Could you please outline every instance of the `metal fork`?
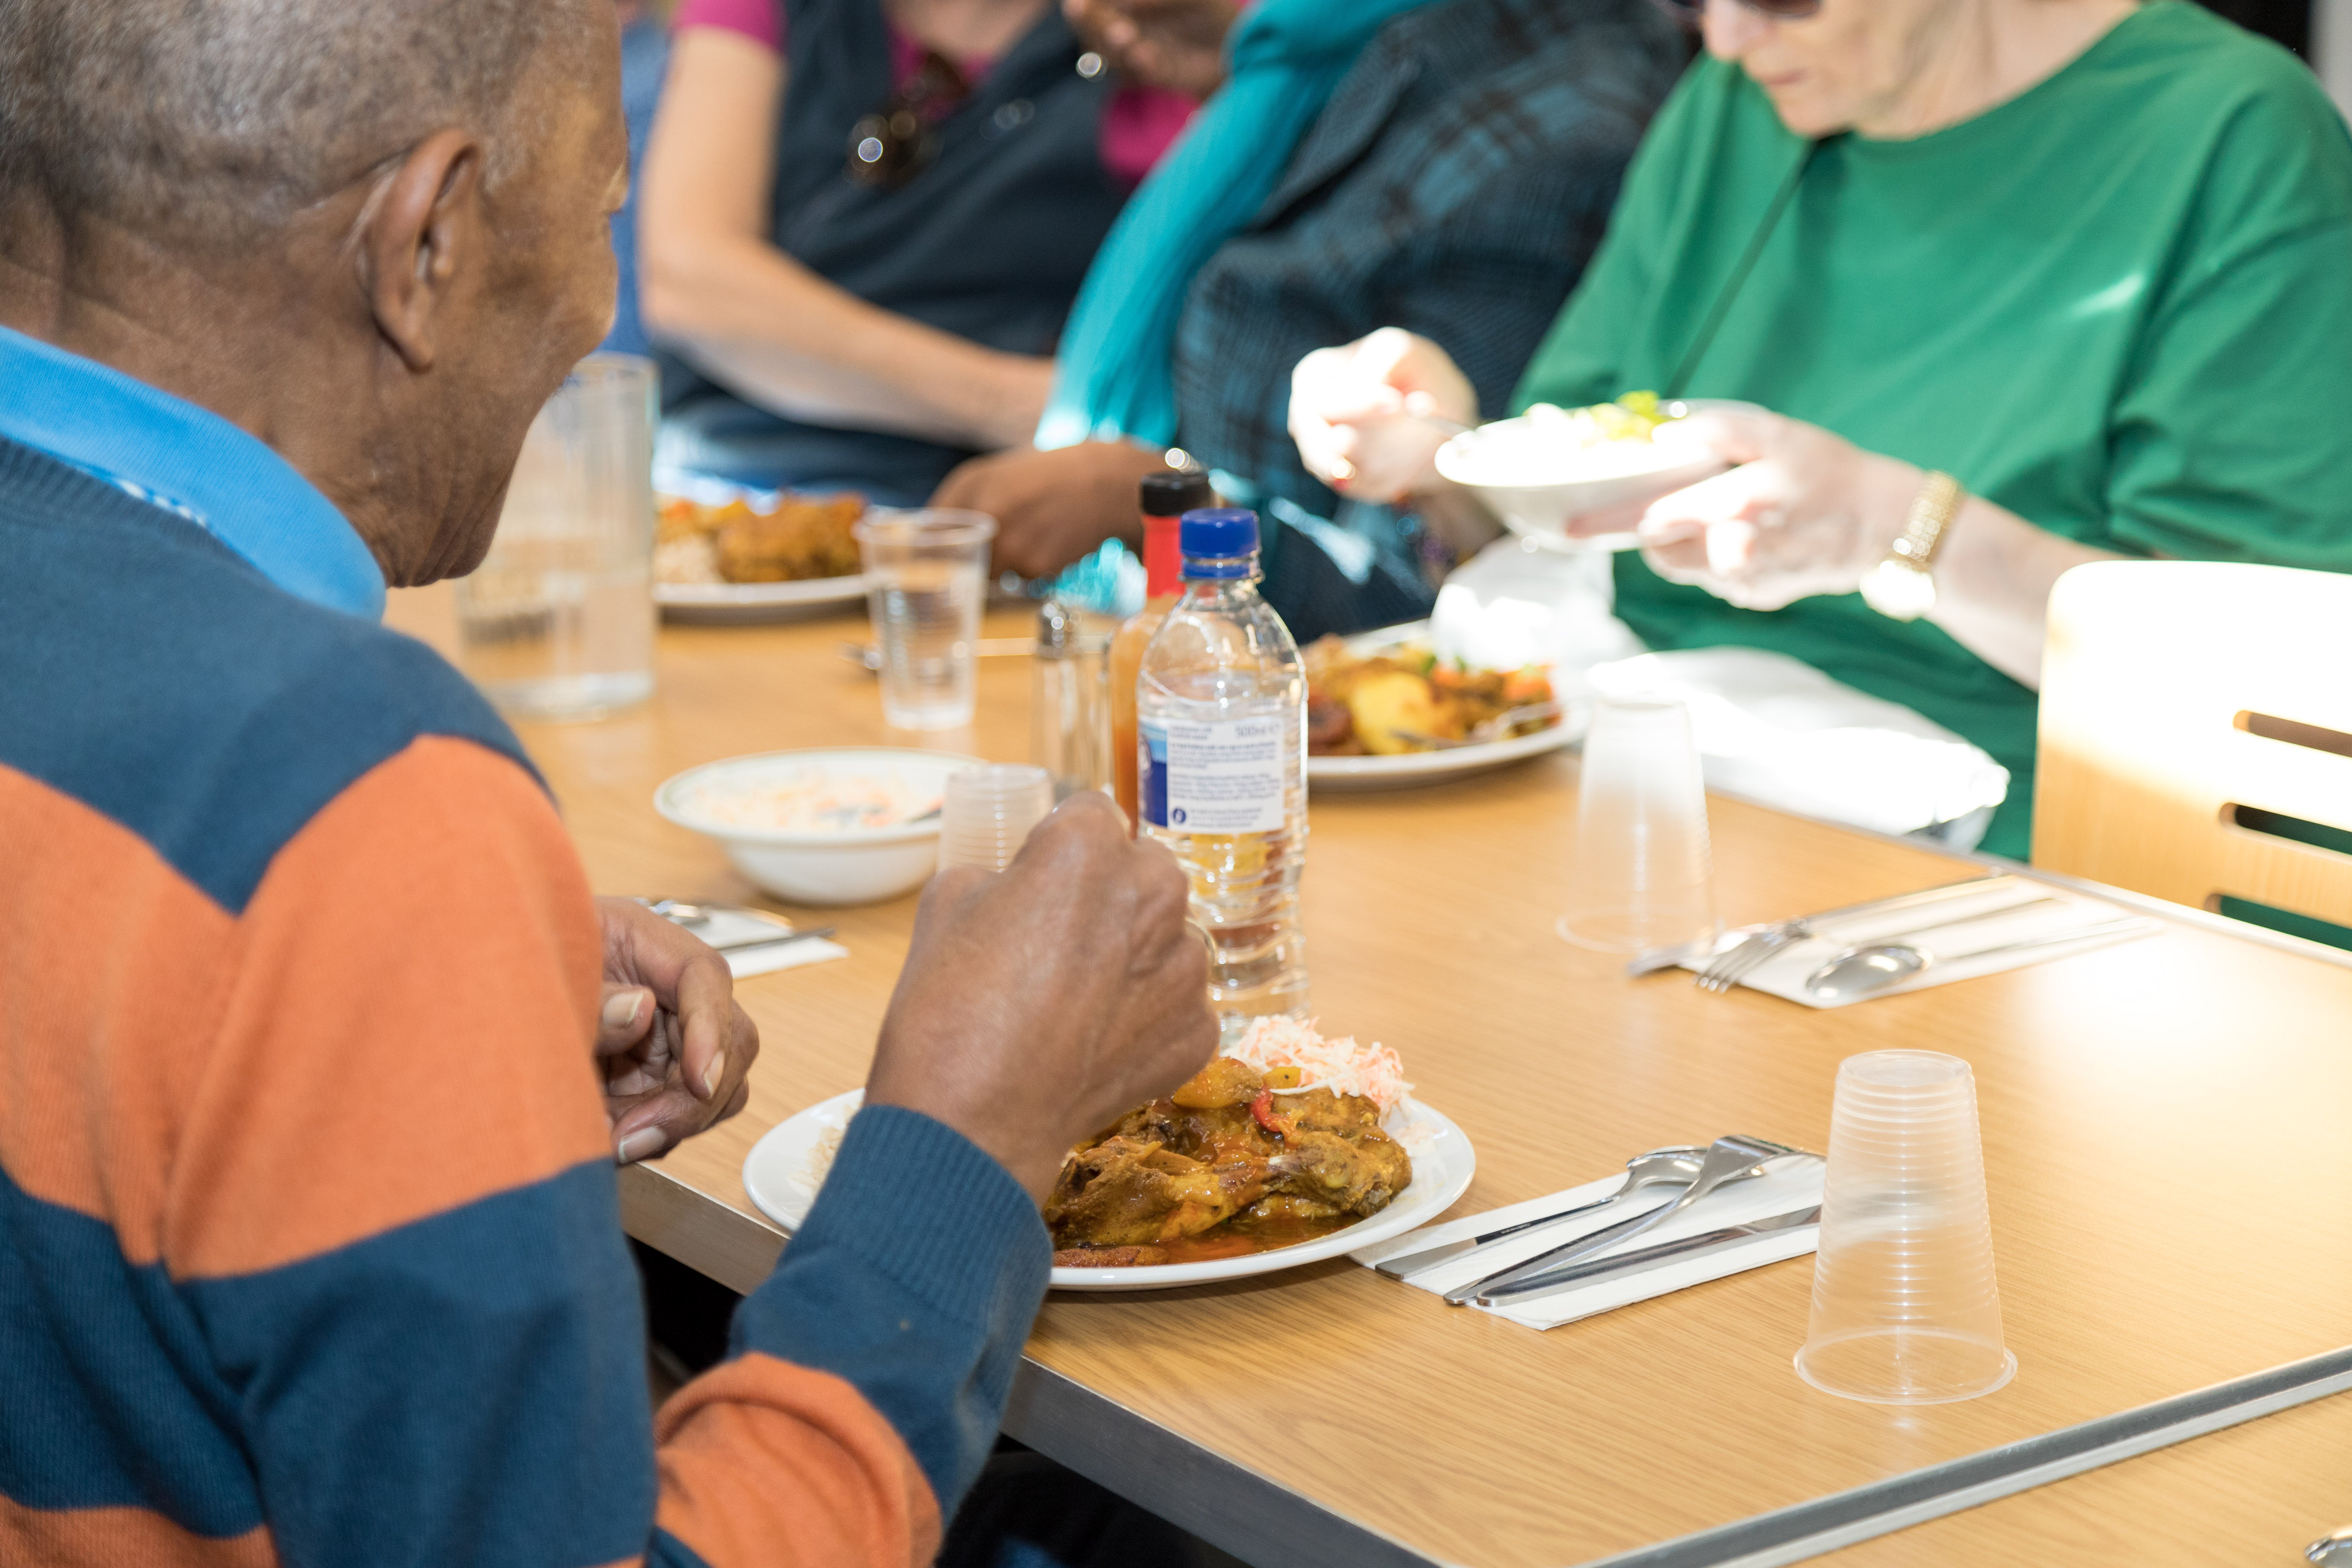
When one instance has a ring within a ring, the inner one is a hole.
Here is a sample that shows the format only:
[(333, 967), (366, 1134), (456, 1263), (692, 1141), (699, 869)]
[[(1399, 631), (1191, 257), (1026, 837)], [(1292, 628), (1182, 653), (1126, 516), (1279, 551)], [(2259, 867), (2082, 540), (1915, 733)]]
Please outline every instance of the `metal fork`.
[(1701, 991), (1717, 994), (1727, 991), (1781, 948), (1811, 936), (1812, 931), (1805, 916), (1774, 922), (1757, 931), (1734, 946), (1715, 957), (1696, 977), (1696, 984)]

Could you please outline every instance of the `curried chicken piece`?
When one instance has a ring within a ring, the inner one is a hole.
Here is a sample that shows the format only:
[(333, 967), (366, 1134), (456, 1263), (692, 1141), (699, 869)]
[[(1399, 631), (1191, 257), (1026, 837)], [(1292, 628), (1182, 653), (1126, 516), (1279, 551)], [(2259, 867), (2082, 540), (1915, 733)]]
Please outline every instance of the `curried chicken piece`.
[(1380, 1130), (1378, 1107), (1368, 1099), (1316, 1089), (1283, 1097), (1278, 1111), (1270, 1104), (1257, 1113), (1261, 1121), (1271, 1122), (1282, 1137), (1283, 1150), (1269, 1162), (1268, 1193), (1299, 1197), (1365, 1216), (1384, 1208), (1412, 1180), (1411, 1161), (1404, 1150)]
[(723, 578), (731, 583), (776, 582), (856, 574), (860, 569), (859, 551), (851, 530), (866, 510), (863, 499), (853, 494), (821, 498), (785, 497), (772, 513), (761, 514), (729, 508), (730, 520), (715, 533), (719, 563)]
[(1071, 1156), (1045, 1207), (1045, 1216), (1058, 1246), (1121, 1247), (1162, 1242), (1196, 1235), (1225, 1220), (1257, 1199), (1264, 1191), (1265, 1163), (1254, 1159), (1219, 1167), (1180, 1154), (1153, 1141), (1117, 1135)]

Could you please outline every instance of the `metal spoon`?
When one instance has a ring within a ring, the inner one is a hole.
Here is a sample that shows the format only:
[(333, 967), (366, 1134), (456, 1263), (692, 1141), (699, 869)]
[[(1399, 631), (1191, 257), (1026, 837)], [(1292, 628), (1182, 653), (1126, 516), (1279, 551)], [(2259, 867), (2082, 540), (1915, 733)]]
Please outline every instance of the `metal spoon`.
[[(1840, 1001), (1874, 993), (1899, 984), (1928, 970), (1940, 960), (1933, 952), (1907, 942), (1887, 942), (1855, 947), (1830, 960), (1806, 979), (1804, 990), (1818, 1001)], [(1950, 956), (1952, 962), (2074, 942), (2137, 928), (2144, 921), (2136, 916), (2037, 936)]]
[(1606, 1198), (1436, 1247), (1387, 1259), (1377, 1265), (1375, 1271), (1393, 1279), (1405, 1279), (1475, 1251), (1486, 1244), (1529, 1232), (1619, 1204), (1642, 1188), (1660, 1184), (1686, 1185), (1696, 1176), (1707, 1151), (1695, 1146), (1671, 1146), (1639, 1154), (1626, 1162), (1627, 1175), (1622, 1187)]

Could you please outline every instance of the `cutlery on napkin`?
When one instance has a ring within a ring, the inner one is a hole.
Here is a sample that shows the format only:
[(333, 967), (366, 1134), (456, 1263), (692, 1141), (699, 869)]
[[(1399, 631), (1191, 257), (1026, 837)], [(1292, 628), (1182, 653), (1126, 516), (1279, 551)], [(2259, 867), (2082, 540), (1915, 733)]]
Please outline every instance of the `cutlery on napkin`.
[(723, 952), (734, 977), (741, 979), (848, 956), (848, 949), (825, 938), (832, 927), (811, 931), (759, 910), (722, 905), (694, 906), (698, 919), (677, 921), (711, 946)]
[[(1547, 1329), (1814, 1250), (1818, 1223), (1790, 1224), (1662, 1258), (1649, 1249), (1746, 1226), (1757, 1226), (1820, 1205), (1824, 1163), (1815, 1155), (1800, 1154), (1775, 1161), (1757, 1178), (1726, 1184), (1655, 1227), (1588, 1260), (1594, 1270), (1538, 1295), (1474, 1308), (1535, 1329)], [(1501, 1242), (1417, 1274), (1402, 1283), (1436, 1295), (1539, 1255), (1578, 1234), (1598, 1231), (1624, 1218), (1676, 1201), (1680, 1190), (1665, 1186), (1565, 1225)], [(1350, 1255), (1370, 1268), (1392, 1255), (1435, 1247), (1611, 1196), (1626, 1180), (1620, 1173), (1570, 1190), (1407, 1234)], [(1615, 1269), (1605, 1267), (1614, 1257), (1631, 1266)]]
[[(1738, 984), (1815, 1008), (1841, 1006), (2073, 954), (2153, 931), (2159, 923), (2114, 904), (2028, 879), (2005, 876), (1984, 879), (1924, 910), (1913, 904), (1866, 907), (1822, 918), (1812, 934), (1785, 946), (1740, 976)], [(1857, 994), (1833, 997), (1819, 996), (1807, 986), (1808, 979), (1846, 951), (1884, 942), (1915, 947), (1933, 955), (1934, 963), (1906, 979)], [(1696, 972), (1705, 968), (1710, 954), (1692, 953), (1679, 966)]]

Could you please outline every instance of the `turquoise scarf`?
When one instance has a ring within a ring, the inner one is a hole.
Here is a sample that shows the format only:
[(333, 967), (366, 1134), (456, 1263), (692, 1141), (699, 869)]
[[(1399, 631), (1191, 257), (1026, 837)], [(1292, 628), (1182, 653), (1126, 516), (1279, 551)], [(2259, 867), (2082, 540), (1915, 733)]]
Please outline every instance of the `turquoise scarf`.
[(1269, 195), (1298, 142), (1367, 42), (1388, 20), (1431, 0), (1261, 0), (1237, 25), (1230, 43), (1228, 79), (1128, 205), (1090, 267), (1061, 342), (1055, 388), (1036, 439), (1042, 448), (1123, 437), (1167, 446), (1177, 431), (1171, 355), (1178, 321), (1192, 278), (1218, 247), (1253, 216)]

